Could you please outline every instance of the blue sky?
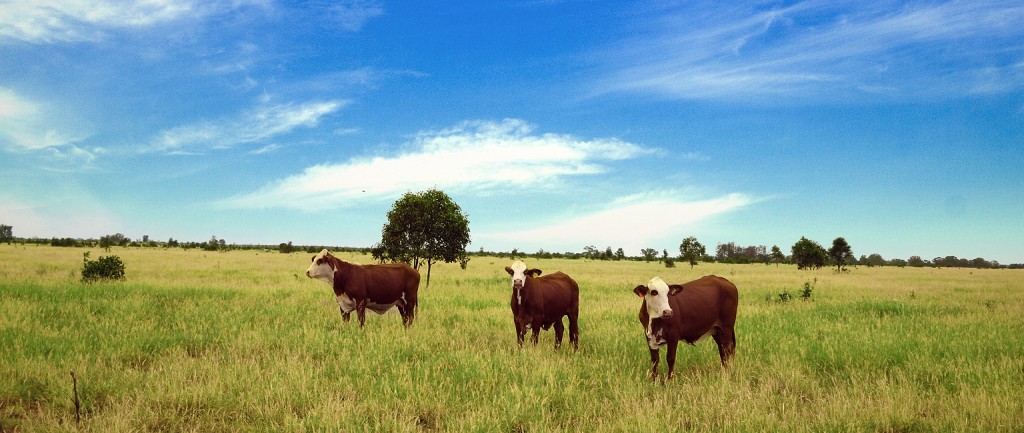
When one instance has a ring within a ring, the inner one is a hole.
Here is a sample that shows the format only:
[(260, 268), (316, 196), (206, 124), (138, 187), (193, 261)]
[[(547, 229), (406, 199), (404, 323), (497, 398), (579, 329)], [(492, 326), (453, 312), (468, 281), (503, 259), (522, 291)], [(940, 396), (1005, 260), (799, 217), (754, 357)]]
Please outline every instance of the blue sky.
[(436, 187), (450, 194), (469, 216), (473, 250), (580, 251), (586, 246), (622, 248), (634, 256), (645, 246), (675, 252), (684, 236), (695, 236), (713, 252), (717, 243), (790, 247), (803, 235), (828, 247), (836, 236), (846, 237), (856, 255), (982, 257), (1004, 263), (1024, 263), (1024, 5), (1017, 1), (590, 2), (586, 1), (428, 2), (346, 1), (279, 2), (271, 0), (0, 1), (0, 223), (12, 225), (17, 236), (95, 237), (119, 232), (133, 238), (208, 240), (212, 235), (232, 243), (281, 243), (369, 246), (378, 240), (389, 206), (405, 192)]

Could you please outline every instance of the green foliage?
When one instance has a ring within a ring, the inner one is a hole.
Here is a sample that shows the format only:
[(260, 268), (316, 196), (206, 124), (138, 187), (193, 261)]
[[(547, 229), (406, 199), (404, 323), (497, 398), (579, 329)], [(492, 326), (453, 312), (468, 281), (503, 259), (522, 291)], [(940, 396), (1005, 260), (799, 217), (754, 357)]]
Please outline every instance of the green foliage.
[(833, 242), (832, 246), (827, 252), (837, 266), (837, 271), (842, 271), (844, 266), (848, 263), (853, 261), (854, 256), (851, 247), (843, 237), (837, 237)]
[(698, 260), (706, 254), (705, 246), (700, 243), (695, 237), (691, 236), (683, 240), (679, 247), (680, 255), (681, 260), (688, 262), (692, 267), (697, 264)]
[(428, 265), (427, 282), (429, 286), (431, 265), (439, 260), (446, 263), (463, 262), (466, 258), (465, 248), (470, 241), (469, 220), (458, 205), (445, 193), (436, 189), (430, 189), (419, 193), (408, 192), (395, 202), (387, 215), (387, 221), (382, 230), (382, 241), (372, 249), (373, 258), (379, 261), (404, 262), (412, 264), (416, 269), (420, 268), (421, 261)]
[(792, 299), (792, 295), (787, 291), (784, 291), (778, 294), (779, 302), (785, 303)]
[(777, 266), (785, 260), (785, 256), (777, 245), (773, 245), (771, 251), (771, 259)]
[(817, 281), (816, 277), (813, 284), (809, 281), (805, 282), (802, 288), (799, 293), (802, 300), (807, 301), (811, 299), (812, 294), (814, 286)]
[(0, 242), (5, 242), (9, 244), (14, 240), (13, 232), (13, 226), (0, 224)]
[(111, 280), (120, 281), (125, 279), (125, 267), (119, 256), (101, 256), (97, 261), (89, 260), (90, 253), (86, 251), (83, 255), (83, 267), (81, 271), (81, 281), (88, 283), (96, 282), (100, 280)]
[(662, 260), (666, 268), (675, 268), (675, 263), (673, 259), (669, 257), (667, 257)]
[(293, 245), (291, 241), (288, 242), (279, 244), (278, 249), (280, 253), (288, 254), (297, 251), (297, 248)]
[(805, 237), (801, 237), (792, 247), (792, 256), (793, 260), (797, 265), (798, 269), (816, 269), (824, 266), (827, 259), (827, 252), (820, 244)]

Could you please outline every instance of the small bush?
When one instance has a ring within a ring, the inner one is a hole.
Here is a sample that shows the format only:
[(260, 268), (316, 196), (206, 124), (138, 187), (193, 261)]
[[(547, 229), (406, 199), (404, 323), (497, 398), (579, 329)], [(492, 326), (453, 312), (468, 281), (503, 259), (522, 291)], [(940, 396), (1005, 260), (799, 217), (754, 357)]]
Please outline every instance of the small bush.
[(668, 258), (664, 259), (665, 268), (673, 268), (675, 267), (674, 260), (670, 258)]
[(125, 268), (121, 259), (117, 255), (109, 256), (104, 256), (95, 261), (89, 260), (90, 253), (86, 251), (83, 255), (82, 282), (91, 283), (102, 279), (115, 280), (125, 280)]
[(788, 291), (784, 291), (778, 294), (779, 300), (779, 302), (785, 303), (792, 299), (792, 297)]
[(805, 282), (802, 289), (800, 291), (800, 295), (801, 299), (805, 301), (810, 300), (812, 295), (814, 284), (816, 284), (816, 278), (813, 285), (810, 281)]

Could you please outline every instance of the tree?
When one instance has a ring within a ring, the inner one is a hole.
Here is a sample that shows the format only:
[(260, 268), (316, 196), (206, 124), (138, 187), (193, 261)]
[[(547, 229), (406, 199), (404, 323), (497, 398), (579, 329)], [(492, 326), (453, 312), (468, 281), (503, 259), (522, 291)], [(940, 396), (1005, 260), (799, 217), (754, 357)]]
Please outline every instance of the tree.
[(623, 248), (622, 249), (621, 247), (616, 250), (615, 255), (615, 260), (619, 261), (625, 259), (625, 254)]
[(771, 252), (771, 257), (772, 261), (776, 263), (778, 268), (778, 264), (785, 260), (785, 255), (781, 251), (781, 250), (777, 245), (773, 245)]
[(843, 267), (854, 257), (851, 247), (843, 237), (838, 237), (833, 240), (832, 246), (827, 252), (837, 266), (837, 272), (841, 272)]
[(695, 237), (691, 236), (683, 240), (679, 248), (681, 260), (689, 262), (691, 269), (696, 265), (698, 260), (702, 258), (706, 253), (705, 248)]
[(865, 264), (869, 267), (880, 266), (884, 266), (888, 263), (879, 253), (873, 253), (867, 256), (865, 260)]
[(810, 240), (805, 237), (801, 237), (791, 248), (793, 261), (797, 264), (798, 269), (804, 269), (819, 268), (824, 265), (827, 258), (827, 253), (823, 247), (817, 242)]
[(7, 242), (9, 245), (13, 241), (14, 237), (13, 236), (13, 227), (9, 225), (0, 225), (0, 242)]
[(912, 267), (922, 267), (926, 266), (926, 262), (919, 256), (914, 255), (916, 256), (911, 256), (908, 260), (908, 265)]
[(641, 253), (646, 263), (657, 259), (657, 251), (652, 248), (645, 248), (641, 249)]
[(296, 251), (296, 249), (293, 244), (292, 241), (290, 241), (286, 243), (280, 243), (278, 248), (280, 253), (289, 254), (295, 251)]
[(395, 202), (387, 215), (388, 219), (382, 230), (382, 240), (372, 251), (373, 257), (380, 261), (404, 262), (409, 263), (418, 271), (422, 262), (427, 264), (427, 286), (429, 287), (430, 276), (433, 262), (440, 260), (449, 263), (457, 261), (464, 265), (468, 260), (465, 249), (470, 241), (470, 235), (468, 218), (457, 204), (445, 193), (436, 189), (430, 189), (419, 193), (408, 192)]

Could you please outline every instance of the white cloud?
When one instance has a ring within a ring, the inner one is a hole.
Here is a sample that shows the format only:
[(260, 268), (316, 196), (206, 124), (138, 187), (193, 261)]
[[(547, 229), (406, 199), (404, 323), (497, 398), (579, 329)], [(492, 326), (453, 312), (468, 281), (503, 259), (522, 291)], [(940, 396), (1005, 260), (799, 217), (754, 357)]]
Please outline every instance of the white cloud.
[(233, 119), (228, 119), (217, 122), (207, 122), (177, 127), (160, 132), (145, 150), (179, 154), (192, 152), (196, 149), (217, 149), (230, 148), (240, 144), (260, 142), (276, 136), (288, 133), (300, 127), (310, 128), (317, 126), (323, 117), (338, 110), (349, 102), (342, 100), (310, 102), (299, 104), (292, 103), (275, 105), (267, 105)]
[(330, 13), (343, 30), (351, 32), (355, 32), (361, 30), (366, 21), (384, 14), (384, 11), (377, 1), (359, 0), (346, 0), (344, 1), (339, 1), (329, 6)]
[[(687, 200), (680, 198), (678, 193), (668, 192), (627, 197), (616, 200), (607, 207), (591, 213), (569, 216), (559, 216), (557, 220), (546, 224), (530, 221), (509, 231), (474, 232), (474, 244), (496, 249), (520, 248), (526, 250), (542, 248), (552, 251), (580, 251), (584, 246), (593, 244), (600, 248), (607, 246), (621, 247), (636, 255), (640, 249), (678, 241), (697, 223), (717, 215), (737, 210), (753, 202), (747, 195), (736, 193), (706, 200)], [(515, 221), (505, 223), (515, 226)]]
[(419, 133), (410, 144), (411, 151), (392, 157), (378, 157), (354, 159), (346, 163), (319, 165), (307, 168), (304, 172), (270, 184), (258, 191), (222, 200), (221, 205), (234, 208), (284, 207), (310, 210), (343, 207), (358, 199), (391, 197), (406, 191), (434, 187), (484, 193), (521, 186), (546, 187), (555, 184), (563, 177), (603, 173), (608, 169), (600, 162), (628, 159), (651, 151), (634, 144), (615, 139), (582, 140), (569, 135), (534, 133), (533, 126), (515, 118), (499, 122), (483, 121), (467, 122), (446, 130)]
[(104, 38), (108, 30), (120, 28), (142, 28), (183, 19), (199, 19), (208, 15), (237, 8), (245, 4), (263, 4), (261, 0), (252, 1), (144, 0), (125, 1), (105, 0), (34, 0), (30, 1), (13, 1), (0, 3), (0, 40), (7, 38), (33, 43), (56, 43), (63, 42), (96, 41)]
[[(1024, 86), (1024, 79), (1011, 71), (1014, 59), (1019, 59), (1019, 41), (1024, 35), (1024, 8), (1019, 1), (913, 3), (894, 7), (861, 2), (841, 2), (809, 0), (767, 10), (763, 4), (731, 3), (697, 4), (687, 3), (681, 8), (658, 11), (659, 20), (645, 20), (654, 23), (653, 36), (638, 38), (625, 42), (602, 60), (611, 70), (598, 86), (598, 92), (644, 92), (682, 99), (748, 99), (752, 97), (783, 95), (809, 97), (825, 93), (830, 98), (874, 92), (869, 89), (888, 89), (887, 95), (943, 96), (968, 94), (980, 91), (1004, 92)], [(1002, 78), (1001, 86), (992, 86), (992, 77)]]
[[(73, 156), (75, 161), (88, 163), (92, 161), (96, 155), (73, 144), (84, 139), (88, 136), (84, 133), (55, 129), (52, 124), (68, 124), (69, 116), (62, 116), (54, 114), (49, 106), (22, 97), (11, 90), (0, 87), (0, 149), (19, 152), (45, 150), (66, 161), (68, 156)], [(54, 121), (59, 116), (62, 121)]]

